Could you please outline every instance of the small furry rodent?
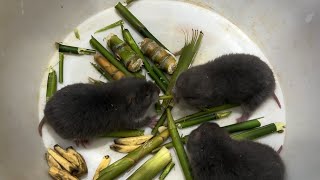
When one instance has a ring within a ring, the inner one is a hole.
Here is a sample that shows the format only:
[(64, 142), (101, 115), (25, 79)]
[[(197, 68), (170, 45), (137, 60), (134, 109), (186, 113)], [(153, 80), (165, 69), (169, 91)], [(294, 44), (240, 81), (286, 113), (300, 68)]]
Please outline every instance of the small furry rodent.
[(237, 120), (240, 121), (247, 120), (253, 111), (267, 99), (268, 97), (273, 96), (280, 108), (280, 104), (274, 93), (275, 87), (275, 79), (272, 71), (267, 64), (255, 56), (246, 54), (228, 54), (217, 58), (213, 61), (191, 68), (180, 75), (176, 83), (174, 91), (176, 101), (182, 100), (188, 104), (199, 108), (203, 108), (222, 105), (227, 103), (234, 104), (240, 104), (243, 110), (243, 115)]
[(187, 144), (188, 155), (192, 169), (192, 172), (195, 180), (210, 180), (214, 179), (219, 180), (284, 180), (285, 167), (279, 155), (269, 146), (247, 140), (239, 141), (231, 139), (227, 132), (214, 123), (204, 123), (193, 131), (189, 136)]
[(133, 129), (142, 127), (150, 123), (151, 118), (148, 113), (152, 110), (159, 97), (160, 90), (156, 85), (143, 79), (131, 78), (125, 78), (120, 80), (106, 83), (101, 85), (85, 84), (77, 84), (69, 85), (56, 92), (50, 100), (46, 104), (44, 112), (45, 118), (40, 122), (38, 130), (41, 136), (42, 125), (46, 122), (64, 139), (84, 140), (98, 136), (104, 133), (121, 129)]

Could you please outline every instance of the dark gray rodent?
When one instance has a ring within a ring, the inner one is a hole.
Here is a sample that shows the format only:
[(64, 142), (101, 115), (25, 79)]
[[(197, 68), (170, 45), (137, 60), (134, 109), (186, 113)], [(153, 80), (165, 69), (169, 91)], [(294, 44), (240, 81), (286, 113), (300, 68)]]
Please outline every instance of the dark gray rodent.
[(86, 139), (96, 137), (104, 133), (121, 129), (133, 129), (142, 127), (148, 124), (151, 119), (148, 115), (149, 110), (152, 110), (159, 97), (159, 88), (151, 82), (147, 82), (145, 79), (129, 78), (125, 78), (120, 80), (99, 85), (87, 84), (77, 84), (69, 85), (56, 92), (52, 98), (47, 103), (44, 112), (45, 118), (39, 125), (39, 132), (41, 136), (42, 125), (46, 122), (63, 138), (68, 139)]
[(222, 105), (227, 103), (234, 104), (240, 104), (243, 110), (243, 115), (237, 120), (242, 121), (248, 119), (252, 112), (268, 98), (268, 97), (273, 96), (281, 108), (280, 104), (277, 98), (274, 94), (275, 86), (275, 80), (272, 71), (267, 64), (255, 56), (247, 54), (228, 54), (217, 58), (213, 61), (191, 68), (180, 75), (176, 83), (174, 92), (176, 101), (182, 100), (188, 104), (196, 107), (203, 108)]
[(188, 155), (192, 169), (192, 172), (195, 180), (210, 180), (214, 179), (219, 180), (284, 180), (285, 167), (279, 155), (269, 146), (254, 142), (245, 140), (241, 141), (237, 141), (230, 138), (229, 134), (215, 123), (204, 123), (191, 133), (188, 139), (187, 145)]

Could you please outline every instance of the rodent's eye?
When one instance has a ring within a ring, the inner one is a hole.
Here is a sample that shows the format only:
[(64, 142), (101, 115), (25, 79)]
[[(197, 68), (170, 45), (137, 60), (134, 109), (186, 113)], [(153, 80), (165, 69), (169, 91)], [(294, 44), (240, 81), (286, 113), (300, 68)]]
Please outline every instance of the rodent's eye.
[(148, 93), (147, 92), (146, 97), (149, 97), (151, 95)]

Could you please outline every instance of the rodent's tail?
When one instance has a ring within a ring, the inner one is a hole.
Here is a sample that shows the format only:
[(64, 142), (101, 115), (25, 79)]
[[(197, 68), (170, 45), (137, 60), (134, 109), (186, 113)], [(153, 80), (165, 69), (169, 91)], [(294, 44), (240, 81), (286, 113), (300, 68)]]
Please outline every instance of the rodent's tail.
[(275, 94), (274, 92), (273, 95), (272, 95), (274, 99), (278, 105), (281, 110), (281, 105), (279, 100)]
[(46, 120), (46, 119), (47, 118), (43, 117), (38, 126), (38, 131), (40, 136), (42, 137), (42, 128)]

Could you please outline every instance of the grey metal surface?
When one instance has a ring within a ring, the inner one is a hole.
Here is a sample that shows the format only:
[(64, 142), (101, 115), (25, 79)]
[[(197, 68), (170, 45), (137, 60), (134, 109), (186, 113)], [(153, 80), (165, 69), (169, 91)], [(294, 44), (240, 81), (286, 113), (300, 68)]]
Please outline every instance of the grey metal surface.
[[(54, 50), (52, 42), (63, 39), (74, 27), (95, 13), (113, 5), (118, 1), (94, 0), (96, 1), (77, 0), (0, 0), (0, 113), (1, 117), (0, 136), (0, 179), (49, 179), (46, 171), (47, 167), (43, 155), (45, 150), (36, 130), (38, 123), (38, 91), (41, 79), (49, 59), (52, 55)], [(279, 78), (285, 97), (287, 109), (287, 136), (282, 154), (285, 160), (288, 171), (288, 180), (299, 180), (303, 179), (314, 180), (319, 179), (320, 156), (318, 156), (320, 148), (318, 128), (320, 124), (317, 116), (320, 87), (320, 73), (318, 69), (320, 65), (319, 55), (320, 45), (320, 2), (316, 0), (300, 1), (285, 0), (280, 2), (275, 0), (267, 1), (243, 0), (234, 1), (230, 0), (208, 0), (197, 4), (211, 8), (227, 18), (241, 29), (258, 44), (272, 64)]]

